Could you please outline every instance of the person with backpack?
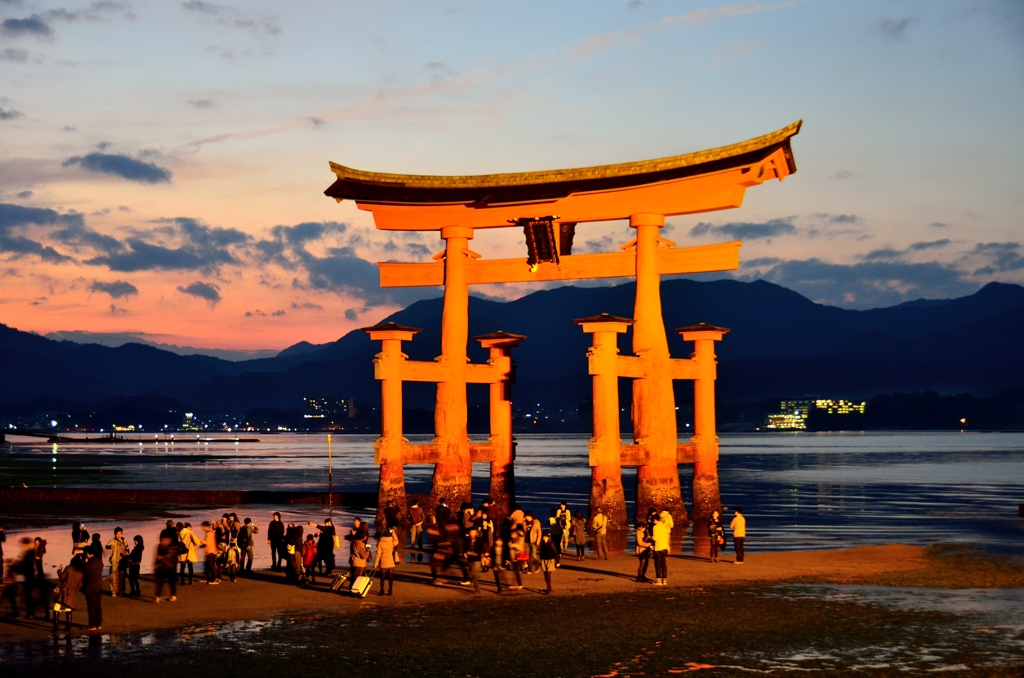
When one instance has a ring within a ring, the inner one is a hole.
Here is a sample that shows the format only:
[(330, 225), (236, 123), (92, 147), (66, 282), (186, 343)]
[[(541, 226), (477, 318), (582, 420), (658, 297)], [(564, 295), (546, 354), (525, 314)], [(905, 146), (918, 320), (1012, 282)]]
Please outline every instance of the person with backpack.
[(251, 575), (254, 556), (254, 547), (255, 539), (254, 535), (259, 532), (258, 525), (252, 522), (251, 518), (246, 517), (243, 524), (239, 529), (236, 539), (236, 543), (240, 551), (240, 561), (239, 566), (241, 574)]

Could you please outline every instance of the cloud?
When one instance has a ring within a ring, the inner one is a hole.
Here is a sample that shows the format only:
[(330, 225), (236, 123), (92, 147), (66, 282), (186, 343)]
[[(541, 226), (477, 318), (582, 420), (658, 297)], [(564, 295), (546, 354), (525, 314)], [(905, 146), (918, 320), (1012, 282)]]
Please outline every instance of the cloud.
[(30, 190), (25, 190), (16, 194), (16, 197), (23, 199), (28, 199), (34, 196), (34, 192)]
[(627, 8), (631, 10), (636, 10), (644, 8), (644, 2), (641, 0), (630, 0), (627, 4)]
[(266, 15), (255, 11), (245, 12), (229, 6), (198, 0), (190, 0), (180, 4), (183, 9), (219, 26), (246, 31), (258, 37), (276, 36), (281, 33), (278, 16)]
[(906, 42), (910, 28), (914, 26), (919, 20), (915, 17), (908, 17), (899, 20), (887, 19), (881, 20), (875, 24), (874, 29), (883, 40), (891, 42)]
[[(804, 260), (784, 260), (768, 258), (745, 262), (741, 273), (737, 277), (741, 279), (764, 279), (796, 291), (819, 303), (856, 308), (873, 308), (893, 305), (918, 298), (953, 298), (973, 293), (980, 287), (979, 283), (967, 279), (964, 272), (952, 266), (937, 262), (915, 263), (892, 261), (866, 261), (850, 265), (830, 263), (816, 258)], [(746, 274), (749, 269), (759, 269)]]
[(0, 26), (0, 32), (10, 37), (19, 37), (27, 35), (37, 37), (49, 37), (53, 35), (53, 30), (40, 15), (35, 14), (22, 19), (5, 19)]
[(91, 291), (105, 293), (115, 299), (136, 295), (138, 294), (138, 289), (132, 284), (128, 282), (119, 280), (112, 282), (97, 281), (92, 282), (90, 286)]
[(344, 313), (345, 318), (350, 321), (354, 321), (358, 319), (358, 313), (355, 309), (347, 309)]
[(254, 311), (247, 311), (244, 315), (244, 317), (282, 317), (286, 315), (286, 311), (282, 309), (273, 312), (268, 314), (258, 309)]
[(21, 62), (27, 62), (30, 53), (25, 49), (13, 48), (6, 48), (0, 51), (0, 61)]
[(220, 287), (212, 283), (205, 283), (201, 281), (196, 281), (186, 286), (180, 286), (176, 288), (179, 292), (206, 300), (211, 306), (215, 306), (222, 298), (219, 292)]
[(84, 156), (75, 156), (64, 161), (63, 166), (79, 165), (86, 170), (92, 172), (115, 175), (131, 181), (150, 184), (171, 182), (172, 172), (153, 163), (138, 160), (122, 154), (110, 154), (95, 152)]
[(734, 222), (718, 225), (702, 222), (690, 229), (689, 234), (692, 238), (707, 235), (718, 235), (741, 240), (750, 240), (774, 237), (796, 233), (796, 229), (793, 223), (793, 217), (771, 220), (762, 223)]
[(848, 170), (838, 170), (833, 174), (828, 176), (830, 179), (839, 180), (848, 180), (854, 178), (855, 174)]
[(6, 109), (0, 108), (0, 120), (10, 120), (20, 118), (24, 115), (19, 111), (12, 109)]
[(945, 247), (952, 242), (948, 239), (938, 239), (940, 240), (918, 242), (911, 244), (908, 249), (911, 251), (919, 251)]
[(74, 215), (80, 217), (76, 220), (66, 220), (63, 227), (51, 233), (50, 236), (55, 239), (77, 251), (85, 248), (89, 248), (102, 251), (108, 254), (124, 251), (124, 245), (114, 237), (99, 233), (87, 226), (79, 215)]
[(75, 214), (61, 214), (51, 209), (28, 207), (11, 204), (0, 204), (0, 253), (7, 253), (19, 258), (34, 254), (49, 263), (63, 263), (73, 261), (71, 257), (59, 253), (53, 247), (12, 232), (16, 229), (22, 230), (28, 225), (47, 226), (61, 224), (70, 225), (80, 221), (82, 216)]
[(209, 99), (201, 99), (199, 100), (188, 100), (187, 103), (195, 108), (204, 109), (214, 108), (216, 105), (216, 101)]
[(850, 224), (852, 225), (861, 223), (861, 219), (857, 215), (849, 214), (841, 214), (835, 215), (827, 213), (817, 213), (815, 216), (820, 219), (833, 224)]
[(994, 273), (1013, 271), (1024, 269), (1024, 257), (1020, 255), (1021, 247), (1019, 243), (1012, 242), (994, 243), (978, 243), (970, 254), (985, 256), (991, 260), (987, 266), (974, 270), (974, 275), (990, 275)]
[(240, 264), (241, 260), (235, 255), (234, 250), (249, 243), (251, 237), (236, 229), (211, 227), (196, 219), (185, 217), (178, 218), (156, 220), (160, 227), (128, 238), (115, 250), (108, 250), (106, 255), (86, 260), (84, 264), (107, 266), (111, 271), (130, 272), (146, 270), (199, 270), (211, 274), (224, 265)]
[(296, 310), (323, 310), (323, 306), (313, 303), (309, 302), (305, 302), (301, 303), (293, 302), (291, 307)]
[(931, 222), (928, 226), (935, 228), (947, 228), (948, 224), (940, 222)]

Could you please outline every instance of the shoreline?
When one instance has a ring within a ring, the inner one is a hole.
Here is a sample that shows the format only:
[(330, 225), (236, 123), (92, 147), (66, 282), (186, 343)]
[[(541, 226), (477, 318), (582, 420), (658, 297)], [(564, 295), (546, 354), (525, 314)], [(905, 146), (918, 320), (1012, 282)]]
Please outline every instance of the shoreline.
[[(154, 583), (151, 577), (143, 578), (142, 598), (103, 597), (103, 629), (90, 635), (120, 635), (246, 620), (262, 620), (300, 613), (347, 615), (361, 610), (415, 605), (428, 606), (462, 601), (542, 598), (543, 580), (541, 574), (523, 575), (523, 591), (504, 590), (498, 597), (491, 571), (482, 574), (480, 595), (473, 595), (471, 587), (458, 585), (458, 570), (452, 567), (444, 575), (445, 585), (432, 585), (427, 564), (403, 563), (396, 569), (395, 596), (377, 597), (378, 579), (365, 599), (331, 592), (328, 578), (318, 577), (316, 586), (303, 587), (285, 583), (283, 574), (261, 569), (232, 583), (225, 578), (217, 587), (207, 586), (198, 566), (193, 586), (178, 586), (178, 601), (153, 604)], [(660, 591), (687, 590), (705, 587), (756, 587), (781, 584), (860, 584), (890, 586), (934, 586), (950, 588), (990, 588), (1024, 587), (1024, 567), (950, 547), (936, 548), (892, 544), (822, 551), (769, 552), (748, 554), (745, 564), (734, 565), (732, 552), (718, 564), (686, 555), (670, 555), (668, 587), (657, 587)], [(606, 561), (589, 558), (582, 563), (567, 558), (555, 574), (552, 600), (560, 597), (652, 591), (655, 587), (635, 582), (637, 558), (625, 555), (613, 555)], [(81, 598), (72, 632), (52, 634), (50, 622), (0, 617), (0, 644), (72, 635), (86, 634), (84, 602)], [(510, 572), (505, 574), (506, 581), (514, 582)]]

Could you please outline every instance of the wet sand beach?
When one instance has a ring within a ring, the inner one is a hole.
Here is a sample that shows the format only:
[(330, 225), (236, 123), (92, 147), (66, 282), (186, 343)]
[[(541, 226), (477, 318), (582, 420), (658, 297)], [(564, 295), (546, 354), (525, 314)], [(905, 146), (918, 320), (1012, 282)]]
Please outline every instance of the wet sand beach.
[(785, 674), (824, 670), (830, 675), (922, 675), (940, 671), (950, 675), (1019, 676), (1024, 662), (1024, 566), (961, 549), (891, 545), (844, 550), (751, 554), (743, 566), (675, 557), (669, 563), (669, 587), (634, 584), (635, 558), (614, 555), (609, 561), (567, 562), (555, 575), (555, 594), (541, 595), (541, 574), (524, 577), (525, 590), (497, 595), (489, 574), (478, 596), (451, 579), (445, 586), (430, 586), (426, 566), (404, 563), (399, 569), (394, 596), (361, 599), (330, 593), (325, 586), (302, 588), (284, 584), (278, 573), (261, 572), (251, 579), (179, 588), (178, 602), (152, 603), (152, 582), (143, 583), (144, 599), (104, 599), (104, 627), (100, 633), (50, 633), (43, 623), (7, 620), (0, 627), (0, 660), (5, 676), (75, 675), (106, 676), (112, 671), (144, 671), (147, 678), (240, 671), (251, 676), (310, 671), (351, 676), (407, 675), (632, 677), (706, 671), (711, 675)]

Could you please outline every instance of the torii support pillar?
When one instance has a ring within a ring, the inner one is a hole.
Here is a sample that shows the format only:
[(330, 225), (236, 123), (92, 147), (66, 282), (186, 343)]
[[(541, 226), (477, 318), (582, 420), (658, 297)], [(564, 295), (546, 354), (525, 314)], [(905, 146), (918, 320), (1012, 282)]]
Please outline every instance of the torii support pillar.
[(694, 434), (690, 440), (694, 443), (693, 498), (694, 546), (695, 555), (707, 555), (710, 547), (705, 537), (706, 529), (699, 531), (710, 523), (712, 511), (721, 511), (721, 503), (717, 463), (719, 455), (719, 445), (716, 429), (715, 400), (716, 360), (714, 343), (722, 339), (730, 329), (702, 324), (677, 329), (683, 340), (695, 342), (692, 356), (694, 384)]
[(619, 352), (617, 346), (617, 335), (626, 332), (634, 320), (603, 314), (599, 316), (574, 320), (585, 332), (593, 335), (593, 345), (588, 351), (589, 370), (593, 380), (593, 434), (589, 446), (589, 462), (592, 473), (590, 496), (590, 516), (594, 515), (597, 508), (601, 507), (609, 522), (608, 531), (625, 531), (629, 526), (621, 474), (621, 449), (618, 388), (619, 368)]
[(492, 503), (490, 517), (497, 526), (509, 515), (515, 502), (514, 477), (515, 443), (512, 432), (511, 386), (514, 381), (514, 370), (510, 353), (526, 336), (499, 331), (473, 338), (489, 351), (489, 364), (506, 377), (489, 384), (490, 444), (494, 448), (493, 457), (490, 463), (490, 480), (489, 493)]
[(468, 241), (473, 238), (473, 228), (459, 226), (441, 228), (441, 236), (446, 242), (444, 258), (445, 285), (441, 334), (441, 355), (438, 360), (444, 365), (445, 379), (437, 384), (434, 418), (435, 422), (435, 440), (439, 449), (439, 459), (435, 466), (428, 510), (437, 505), (439, 499), (444, 498), (454, 507), (471, 500), (472, 466), (467, 429), (467, 397), (468, 285), (466, 277), (466, 260), (471, 254), (468, 248)]
[(630, 225), (636, 229), (636, 291), (633, 333), (633, 353), (644, 361), (647, 373), (633, 382), (632, 420), (634, 441), (648, 450), (648, 460), (637, 470), (636, 516), (646, 516), (650, 510), (669, 510), (677, 526), (687, 523), (687, 512), (681, 496), (677, 458), (677, 427), (670, 355), (662, 313), (657, 255), (658, 248), (663, 244), (670, 244), (657, 234), (665, 223), (665, 216), (658, 214), (635, 214), (630, 217)]
[(406, 441), (402, 434), (403, 403), (401, 366), (403, 358), (401, 342), (410, 340), (422, 330), (391, 323), (364, 328), (372, 340), (382, 341), (382, 351), (375, 356), (375, 372), (381, 383), (381, 435), (374, 446), (375, 461), (380, 467), (377, 514), (375, 524), (378, 530), (384, 525), (384, 510), (389, 502), (393, 502), (402, 518), (407, 517), (407, 501), (404, 474), (404, 451), (403, 446)]

